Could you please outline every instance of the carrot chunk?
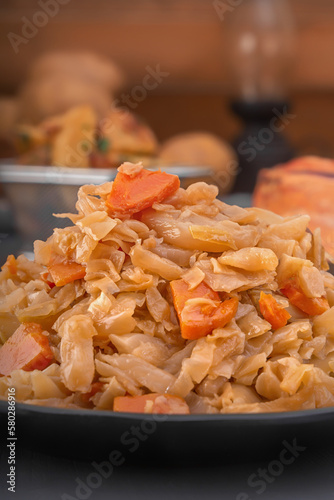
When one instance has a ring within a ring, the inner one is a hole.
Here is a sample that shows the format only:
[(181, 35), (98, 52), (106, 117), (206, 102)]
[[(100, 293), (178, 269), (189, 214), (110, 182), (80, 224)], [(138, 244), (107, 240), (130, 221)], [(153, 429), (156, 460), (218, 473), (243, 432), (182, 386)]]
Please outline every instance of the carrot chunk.
[(5, 343), (0, 350), (0, 374), (6, 376), (10, 375), (13, 370), (21, 369), (27, 371), (38, 370), (42, 370), (50, 364), (53, 358), (53, 354), (49, 344), (49, 340), (43, 333), (42, 327), (38, 324), (34, 323), (27, 323), (21, 325)]
[[(221, 301), (218, 293), (213, 290), (203, 282), (190, 291), (187, 283), (183, 279), (171, 281), (171, 284), (174, 306), (179, 319), (182, 338), (194, 340), (205, 336), (211, 333), (215, 328), (224, 327), (228, 322), (232, 320), (236, 313), (238, 308), (238, 299), (235, 297)], [(190, 300), (192, 299), (200, 299), (198, 302)]]
[(259, 304), (260, 310), (265, 320), (269, 322), (274, 330), (285, 326), (288, 320), (291, 316), (276, 300), (271, 294), (266, 294), (262, 291), (260, 295)]
[(329, 305), (328, 301), (326, 297), (315, 298), (311, 298), (307, 297), (301, 289), (299, 285), (298, 281), (296, 277), (292, 277), (284, 286), (280, 291), (289, 299), (290, 303), (298, 308), (310, 316), (314, 316), (319, 315), (329, 309)]
[(111, 213), (122, 216), (129, 215), (140, 212), (142, 210), (150, 207), (155, 203), (159, 203), (172, 194), (179, 188), (180, 182), (177, 176), (158, 171), (150, 171), (143, 169), (133, 177), (122, 172), (118, 172), (112, 186), (110, 194), (106, 202), (107, 207)]
[(17, 273), (18, 268), (17, 267), (17, 263), (15, 258), (14, 255), (9, 255), (5, 263), (1, 268), (3, 270), (7, 268), (11, 275), (16, 275)]
[(162, 394), (152, 393), (147, 395), (137, 396), (121, 396), (115, 397), (114, 401), (113, 410), (116, 412), (143, 413), (168, 414), (189, 414), (190, 412), (188, 405), (183, 398), (167, 394)]
[(59, 287), (67, 284), (75, 280), (82, 279), (86, 275), (85, 267), (75, 262), (62, 259), (60, 256), (53, 256), (48, 267), (48, 271), (50, 274), (54, 284)]

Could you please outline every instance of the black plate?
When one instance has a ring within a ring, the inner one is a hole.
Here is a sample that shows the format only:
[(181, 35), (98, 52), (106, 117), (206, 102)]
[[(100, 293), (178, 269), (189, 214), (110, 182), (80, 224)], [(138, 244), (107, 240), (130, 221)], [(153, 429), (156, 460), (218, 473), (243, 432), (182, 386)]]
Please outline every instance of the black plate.
[[(157, 415), (117, 413), (106, 411), (63, 409), (37, 406), (18, 403), (16, 407), (16, 425), (18, 441), (27, 448), (61, 456), (94, 459), (98, 457), (107, 457), (112, 451), (117, 450), (128, 459), (136, 461), (158, 457), (179, 458), (186, 456), (196, 462), (199, 456), (212, 457), (218, 454), (228, 461), (253, 458), (261, 458), (274, 451), (278, 452), (287, 446), (307, 448), (332, 447), (334, 443), (334, 407), (321, 409), (279, 413), (254, 414), (186, 415)], [(0, 401), (1, 435), (6, 435), (6, 421), (7, 405), (6, 401)]]

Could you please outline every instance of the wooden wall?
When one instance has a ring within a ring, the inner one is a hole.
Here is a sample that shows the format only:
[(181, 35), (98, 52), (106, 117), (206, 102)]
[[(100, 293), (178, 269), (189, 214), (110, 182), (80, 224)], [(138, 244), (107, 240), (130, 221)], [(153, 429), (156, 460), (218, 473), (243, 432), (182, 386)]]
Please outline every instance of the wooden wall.
[[(180, 88), (180, 86), (217, 89), (228, 88), (228, 77), (225, 54), (229, 50), (223, 36), (230, 13), (226, 13), (226, 22), (220, 20), (210, 0), (58, 0), (67, 4), (60, 6), (59, 11), (26, 45), (21, 44), (18, 55), (14, 53), (7, 38), (9, 31), (20, 35), (23, 25), (22, 16), (32, 20), (35, 13), (42, 8), (38, 5), (49, 0), (0, 0), (0, 69), (1, 75), (0, 90), (11, 90), (24, 75), (31, 59), (41, 52), (56, 48), (88, 48), (112, 56), (125, 69), (131, 85), (141, 77), (147, 64), (159, 63), (170, 71), (170, 75), (160, 90)], [(290, 0), (295, 18), (297, 33), (297, 55), (293, 75), (293, 87), (299, 89), (334, 89), (333, 49), (334, 45), (334, 2), (330, 0)]]

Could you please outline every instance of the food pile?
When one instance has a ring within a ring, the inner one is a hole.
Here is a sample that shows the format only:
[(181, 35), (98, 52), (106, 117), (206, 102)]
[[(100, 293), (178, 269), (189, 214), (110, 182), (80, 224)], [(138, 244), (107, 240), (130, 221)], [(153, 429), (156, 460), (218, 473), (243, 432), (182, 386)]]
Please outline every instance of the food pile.
[(305, 215), (284, 218), (264, 209), (230, 206), (217, 199), (218, 187), (200, 182), (181, 190), (177, 176), (161, 172), (144, 170), (141, 164), (123, 163), (114, 181), (99, 186), (87, 185), (79, 188), (76, 214), (57, 215), (69, 218), (73, 225), (55, 231), (46, 241), (35, 241), (35, 261), (9, 256), (0, 275), (0, 375), (0, 395), (5, 399), (9, 387), (15, 387), (17, 400), (32, 404), (129, 412), (160, 413), (250, 413), (284, 411), (334, 406), (334, 277), (329, 273), (318, 229), (311, 233), (307, 228), (310, 218)]
[(19, 156), (18, 161), (25, 165), (33, 165), (84, 168), (92, 167), (103, 168), (113, 168), (126, 160), (140, 160), (149, 162), (157, 150), (158, 144), (153, 131), (135, 115), (129, 111), (119, 108), (113, 107), (101, 120), (91, 105), (81, 105), (69, 109), (65, 113), (47, 118), (37, 126), (31, 125), (22, 125), (18, 127), (16, 145)]

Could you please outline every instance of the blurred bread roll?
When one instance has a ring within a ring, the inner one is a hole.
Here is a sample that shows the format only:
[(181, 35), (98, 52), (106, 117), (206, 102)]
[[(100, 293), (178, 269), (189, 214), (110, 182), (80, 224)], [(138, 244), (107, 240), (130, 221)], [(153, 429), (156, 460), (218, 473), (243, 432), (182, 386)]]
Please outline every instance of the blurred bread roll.
[(19, 114), (19, 119), (21, 123), (29, 123), (36, 124), (50, 116), (61, 114), (73, 107), (86, 104), (92, 106), (99, 116), (103, 116), (106, 110), (110, 108), (112, 101), (112, 97), (109, 92), (95, 83), (77, 79), (63, 75), (58, 75), (45, 78), (39, 81), (29, 81), (22, 89), (19, 98), (20, 109)]
[(229, 192), (233, 185), (235, 179), (237, 168), (237, 157), (233, 148), (225, 141), (210, 133), (202, 132), (194, 132), (176, 135), (167, 140), (160, 149), (159, 158), (163, 164), (193, 165), (206, 166), (213, 168), (214, 174), (212, 179), (205, 179), (206, 181), (216, 183), (220, 189), (221, 194)]
[(56, 52), (46, 54), (36, 61), (31, 67), (28, 79), (21, 88), (18, 98), (19, 104), (19, 122), (24, 123), (36, 124), (50, 116), (60, 114), (75, 106), (84, 105), (91, 105), (99, 117), (102, 117), (111, 106), (115, 93), (123, 83), (123, 75), (116, 65), (107, 59), (91, 53), (81, 52)]
[(83, 80), (88, 83), (97, 84), (102, 86), (113, 93), (118, 90), (123, 83), (123, 75), (119, 68), (111, 61), (103, 56), (99, 56), (90, 52), (63, 52), (53, 52), (46, 54), (38, 59), (31, 67), (29, 75), (29, 80), (40, 80), (53, 75), (66, 75), (76, 79)]
[(10, 138), (13, 134), (15, 130), (17, 120), (18, 110), (18, 104), (17, 99), (4, 97), (0, 99), (0, 138)]
[(0, 99), (0, 158), (9, 158), (15, 156), (15, 147), (14, 136), (17, 117), (18, 110), (17, 99), (4, 97)]

